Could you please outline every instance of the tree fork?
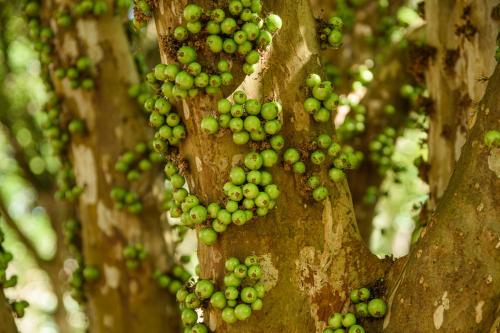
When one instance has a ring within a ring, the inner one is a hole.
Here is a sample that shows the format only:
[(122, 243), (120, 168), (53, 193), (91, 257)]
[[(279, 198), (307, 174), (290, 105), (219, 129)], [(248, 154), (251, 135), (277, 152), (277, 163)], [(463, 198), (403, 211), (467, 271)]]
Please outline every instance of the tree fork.
[[(242, 227), (231, 226), (214, 246), (199, 245), (198, 253), (201, 267), (201, 278), (214, 279), (220, 286), (224, 273), (224, 260), (231, 256), (242, 257), (252, 254), (258, 255), (264, 271), (264, 281), (269, 291), (264, 300), (264, 310), (255, 313), (249, 321), (230, 326), (221, 322), (220, 311), (212, 311), (205, 317), (210, 328), (219, 332), (278, 332), (284, 330), (296, 332), (321, 332), (329, 315), (346, 307), (349, 290), (372, 282), (384, 276), (386, 265), (370, 253), (359, 236), (349, 191), (346, 182), (330, 186), (331, 197), (323, 203), (315, 203), (306, 192), (303, 179), (275, 166), (272, 171), (274, 181), (281, 190), (278, 206), (272, 213)], [(320, 72), (319, 47), (316, 37), (315, 21), (308, 1), (301, 0), (293, 3), (283, 1), (269, 2), (266, 11), (277, 13), (284, 21), (283, 27), (274, 39), (273, 44), (258, 73), (246, 78), (241, 87), (252, 98), (279, 100), (283, 104), (284, 126), (282, 133), (287, 138), (287, 146), (303, 147), (321, 133), (333, 133), (333, 125), (314, 125), (301, 107), (305, 98), (304, 82), (308, 73)], [(227, 180), (230, 167), (239, 161), (250, 148), (238, 148), (227, 136), (209, 138), (200, 131), (201, 118), (215, 109), (217, 98), (203, 95), (177, 104), (188, 133), (180, 148), (180, 155), (189, 162), (189, 170), (186, 175), (191, 190), (206, 202), (218, 202), (222, 195), (222, 186)], [(155, 9), (155, 17), (163, 62), (168, 64), (170, 52), (162, 41), (179, 22), (185, 2), (160, 1)], [(210, 1), (196, 2), (208, 10)], [(287, 316), (285, 320), (279, 320), (283, 315)]]
[[(500, 282), (497, 278), (500, 273), (500, 263), (497, 252), (500, 245), (500, 218), (498, 210), (500, 203), (498, 193), (500, 186), (498, 163), (500, 152), (498, 148), (489, 149), (485, 146), (483, 137), (487, 131), (498, 128), (500, 124), (500, 67), (499, 65), (491, 78), (483, 100), (478, 106), (468, 138), (449, 184), (436, 210), (416, 247), (412, 251), (399, 277), (391, 281), (391, 294), (389, 298), (389, 310), (384, 322), (384, 332), (399, 332), (403, 329), (408, 332), (430, 332), (440, 329), (446, 332), (489, 332), (495, 322), (499, 322), (497, 310), (500, 299)], [(419, 320), (408, 320), (410, 315)]]

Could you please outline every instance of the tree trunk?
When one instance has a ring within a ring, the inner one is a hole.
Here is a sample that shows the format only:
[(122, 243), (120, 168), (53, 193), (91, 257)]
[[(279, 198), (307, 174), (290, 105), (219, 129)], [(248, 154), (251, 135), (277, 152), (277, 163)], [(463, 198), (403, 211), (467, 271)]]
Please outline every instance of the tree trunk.
[(430, 196), (429, 209), (433, 210), (446, 189), (455, 165), (461, 154), (461, 150), (466, 140), (470, 123), (474, 121), (475, 111), (478, 103), (483, 97), (487, 84), (487, 78), (493, 73), (496, 63), (495, 57), (496, 41), (498, 30), (498, 21), (493, 20), (492, 11), (499, 2), (492, 0), (482, 0), (469, 2), (448, 0), (427, 0), (425, 7), (428, 44), (435, 48), (437, 52), (427, 71), (427, 86), (434, 104), (430, 119), (429, 148), (429, 162), (431, 166), (429, 173)]
[(500, 262), (497, 251), (500, 246), (500, 232), (499, 215), (500, 199), (498, 195), (500, 187), (500, 173), (498, 167), (500, 152), (498, 148), (488, 149), (482, 141), (486, 131), (498, 128), (500, 124), (500, 69), (498, 65), (495, 74), (490, 78), (490, 82), (483, 101), (479, 105), (474, 120), (470, 124), (467, 142), (464, 146), (449, 185), (419, 242), (407, 259), (404, 270), (391, 281), (392, 291), (389, 300), (389, 311), (384, 323), (385, 332), (431, 332), (440, 329), (444, 332), (497, 332), (499, 323), (498, 314), (498, 305), (500, 301)]
[[(448, 332), (487, 332), (494, 324), (499, 300), (500, 283), (495, 277), (500, 274), (500, 263), (494, 255), (500, 233), (498, 222), (498, 168), (498, 148), (490, 153), (481, 142), (485, 130), (498, 126), (499, 72), (492, 81), (490, 90), (475, 120), (475, 124), (450, 186), (417, 247), (408, 257), (394, 263), (389, 272), (385, 275), (388, 264), (371, 256), (360, 239), (354, 217), (349, 191), (345, 183), (330, 188), (330, 197), (322, 204), (310, 202), (300, 179), (276, 167), (272, 174), (282, 193), (276, 209), (268, 216), (243, 227), (230, 227), (211, 248), (200, 244), (198, 252), (201, 265), (201, 278), (214, 279), (220, 286), (224, 272), (223, 263), (228, 256), (243, 257), (250, 254), (258, 254), (263, 264), (266, 285), (269, 291), (264, 300), (264, 311), (255, 313), (250, 320), (233, 325), (227, 325), (222, 322), (218, 311), (210, 310), (205, 317), (210, 328), (219, 332), (321, 332), (329, 315), (346, 307), (348, 289), (372, 283), (379, 278), (386, 277), (390, 310), (383, 323), (371, 322), (368, 332), (432, 332), (439, 329)], [(244, 81), (241, 87), (253, 98), (281, 100), (284, 111), (284, 133), (290, 146), (303, 146), (322, 131), (332, 131), (332, 126), (323, 127), (309, 122), (309, 117), (303, 113), (301, 103), (305, 99), (303, 85), (306, 74), (319, 71), (315, 24), (308, 1), (286, 2), (267, 3), (265, 9), (280, 15), (284, 24), (259, 72)], [(213, 110), (216, 98), (201, 96), (179, 104), (189, 135), (180, 148), (181, 155), (191, 166), (187, 175), (190, 188), (207, 203), (219, 201), (230, 167), (238, 162), (247, 150), (235, 147), (227, 137), (209, 138), (200, 131), (200, 119)], [(160, 2), (155, 12), (163, 63), (171, 60), (163, 42), (170, 29), (179, 22), (184, 2)]]
[[(212, 311), (206, 317), (210, 328), (219, 332), (321, 332), (329, 315), (345, 306), (350, 288), (373, 282), (384, 275), (384, 264), (368, 252), (358, 232), (349, 191), (346, 182), (330, 186), (330, 197), (322, 203), (315, 203), (306, 191), (303, 179), (293, 176), (291, 172), (276, 167), (271, 170), (275, 181), (281, 192), (277, 207), (266, 217), (241, 227), (231, 226), (219, 239), (217, 244), (211, 247), (199, 245), (198, 252), (201, 268), (201, 277), (213, 279), (221, 286), (224, 273), (224, 260), (231, 256), (243, 257), (252, 254), (259, 255), (263, 264), (266, 287), (270, 290), (264, 299), (264, 310), (254, 314), (250, 320), (233, 325), (226, 325), (221, 320), (219, 311)], [(283, 21), (283, 27), (275, 38), (266, 62), (262, 64), (260, 72), (244, 80), (242, 87), (251, 98), (279, 100), (283, 106), (284, 123), (282, 133), (287, 139), (287, 146), (302, 147), (312, 140), (320, 133), (333, 133), (333, 124), (320, 126), (313, 123), (302, 107), (305, 96), (304, 82), (307, 74), (320, 71), (319, 46), (315, 36), (315, 22), (308, 0), (293, 2), (278, 1), (267, 3), (265, 10), (279, 14)], [(201, 133), (199, 121), (213, 110), (217, 99), (204, 95), (187, 101), (177, 106), (181, 112), (188, 134), (180, 149), (182, 157), (189, 161), (190, 171), (187, 176), (190, 189), (206, 203), (219, 202), (222, 197), (222, 186), (228, 179), (228, 173), (232, 165), (236, 164), (249, 149), (236, 147), (228, 136), (213, 138)], [(178, 24), (185, 2), (173, 2), (163, 1), (156, 10), (156, 21), (163, 63), (168, 63), (169, 53), (162, 41), (174, 25)]]
[[(67, 117), (84, 119), (87, 133), (71, 139), (70, 154), (75, 173), (77, 184), (84, 187), (84, 193), (78, 198), (77, 211), (82, 224), (83, 254), (86, 265), (96, 266), (101, 272), (99, 281), (87, 283), (85, 288), (90, 320), (90, 332), (157, 332), (178, 330), (178, 313), (174, 298), (160, 289), (153, 280), (153, 274), (156, 269), (165, 270), (172, 260), (166, 249), (160, 218), (161, 213), (156, 196), (161, 189), (161, 184), (155, 175), (142, 176), (140, 184), (132, 189), (140, 194), (145, 209), (138, 216), (116, 209), (110, 197), (111, 188), (125, 181), (114, 169), (114, 164), (125, 149), (132, 149), (136, 144), (149, 138), (146, 124), (140, 109), (127, 93), (128, 86), (139, 81), (121, 20), (111, 14), (111, 7), (104, 16), (75, 19), (74, 26), (68, 29), (56, 29), (55, 48), (57, 52), (57, 63), (67, 68), (74, 63), (78, 57), (88, 56), (91, 60), (96, 73), (94, 90), (71, 89), (67, 79), (61, 81), (54, 78), (56, 91), (63, 100), (64, 112)], [(148, 254), (138, 270), (128, 270), (121, 252), (128, 244), (139, 242), (143, 244)], [(47, 19), (54, 20), (52, 15), (60, 6), (51, 1), (47, 1), (44, 8)]]
[(4, 295), (3, 290), (0, 290), (0, 333), (16, 333), (17, 329), (14, 321), (12, 313), (11, 308), (7, 302)]

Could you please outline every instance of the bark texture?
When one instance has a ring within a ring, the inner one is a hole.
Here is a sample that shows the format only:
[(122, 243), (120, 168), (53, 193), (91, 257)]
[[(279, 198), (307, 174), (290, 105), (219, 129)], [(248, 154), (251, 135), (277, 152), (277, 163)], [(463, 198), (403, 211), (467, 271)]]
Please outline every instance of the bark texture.
[[(220, 311), (210, 311), (207, 315), (209, 328), (218, 332), (321, 332), (329, 315), (335, 311), (339, 311), (346, 305), (347, 294), (350, 288), (369, 283), (384, 275), (384, 264), (370, 254), (360, 237), (355, 220), (350, 194), (346, 183), (330, 186), (330, 197), (323, 203), (315, 203), (306, 192), (303, 180), (277, 165), (271, 171), (275, 182), (282, 192), (276, 209), (267, 216), (241, 227), (232, 225), (219, 239), (218, 243), (210, 248), (200, 244), (198, 251), (201, 267), (201, 277), (215, 280), (222, 286), (225, 259), (231, 256), (244, 257), (251, 254), (259, 255), (263, 267), (265, 283), (269, 292), (264, 299), (264, 310), (254, 313), (249, 320), (228, 326), (220, 319)], [(333, 133), (333, 124), (322, 126), (315, 124), (303, 110), (302, 104), (305, 98), (304, 80), (308, 73), (320, 71), (319, 46), (315, 36), (315, 21), (308, 1), (300, 0), (295, 2), (276, 1), (264, 3), (264, 11), (278, 13), (283, 21), (283, 28), (274, 39), (272, 47), (260, 67), (260, 71), (245, 79), (241, 87), (251, 98), (280, 100), (283, 106), (283, 134), (287, 141), (287, 146), (304, 147), (319, 133)], [(215, 109), (217, 98), (201, 96), (178, 105), (182, 109), (183, 119), (189, 135), (181, 147), (181, 155), (189, 162), (190, 170), (187, 176), (190, 189), (206, 202), (218, 202), (223, 198), (222, 187), (227, 180), (230, 167), (237, 163), (250, 148), (239, 148), (233, 144), (230, 136), (208, 137), (200, 131), (201, 118)], [(164, 39), (171, 28), (178, 24), (185, 2), (160, 1), (156, 13), (156, 22), (160, 40)], [(167, 64), (169, 52), (161, 42), (162, 61)], [(212, 2), (202, 1), (205, 5)]]
[(429, 139), (429, 159), (431, 167), (429, 173), (430, 196), (429, 209), (434, 209), (446, 188), (467, 137), (467, 132), (475, 112), (478, 103), (483, 97), (487, 84), (487, 78), (493, 73), (496, 63), (494, 59), (499, 23), (492, 18), (493, 8), (498, 5), (498, 1), (494, 0), (462, 1), (443, 0), (426, 0), (425, 7), (428, 44), (436, 49), (436, 55), (427, 72), (427, 84), (431, 97), (434, 102), (434, 111), (431, 115)]
[[(165, 269), (172, 259), (166, 249), (160, 218), (161, 213), (155, 196), (161, 187), (155, 185), (156, 175), (145, 176), (132, 189), (140, 194), (144, 207), (143, 212), (137, 216), (116, 209), (110, 197), (112, 187), (124, 183), (124, 177), (114, 172), (114, 164), (124, 150), (133, 148), (138, 142), (147, 140), (149, 136), (145, 120), (135, 102), (129, 98), (127, 92), (129, 85), (138, 81), (138, 77), (121, 20), (109, 13), (98, 18), (92, 17), (77, 19), (74, 28), (62, 30), (53, 25), (56, 30), (56, 46), (58, 63), (68, 67), (80, 56), (88, 56), (92, 61), (95, 72), (96, 88), (90, 92), (82, 89), (72, 90), (67, 80), (55, 82), (56, 91), (63, 99), (64, 113), (84, 120), (87, 128), (87, 134), (72, 139), (70, 153), (78, 185), (84, 186), (84, 193), (79, 197), (77, 207), (78, 215), (82, 223), (83, 253), (86, 264), (98, 267), (101, 272), (100, 280), (86, 285), (87, 306), (91, 332), (159, 332), (179, 330), (177, 307), (172, 297), (159, 289), (152, 277), (155, 269)], [(138, 270), (128, 270), (122, 257), (122, 249), (129, 243), (143, 243), (148, 255)], [(44, 9), (47, 17), (61, 7), (53, 1), (46, 1)], [(72, 5), (71, 1), (66, 1), (64, 5)]]
[(439, 330), (445, 332), (497, 332), (500, 321), (498, 311), (500, 299), (500, 262), (498, 253), (500, 246), (500, 219), (499, 208), (500, 173), (499, 169), (500, 149), (496, 148), (490, 150), (482, 143), (485, 131), (500, 128), (500, 69), (498, 65), (496, 71), (492, 77), (484, 98), (473, 115), (469, 135), (448, 187), (418, 244), (409, 256), (402, 272), (393, 282), (392, 290), (389, 300), (389, 311), (384, 323), (385, 332), (401, 332), (404, 327), (404, 332), (433, 332)]
[(0, 333), (16, 333), (17, 329), (14, 321), (11, 309), (7, 302), (3, 293), (3, 290), (0, 290)]

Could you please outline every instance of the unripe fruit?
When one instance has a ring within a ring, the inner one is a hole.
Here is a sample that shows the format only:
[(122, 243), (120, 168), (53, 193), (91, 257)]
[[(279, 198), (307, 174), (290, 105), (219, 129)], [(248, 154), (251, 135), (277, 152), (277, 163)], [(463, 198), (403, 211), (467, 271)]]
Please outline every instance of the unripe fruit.
[(252, 50), (246, 55), (245, 59), (248, 64), (253, 65), (258, 63), (260, 59), (260, 55), (256, 50)]
[(360, 302), (361, 301), (366, 301), (370, 298), (370, 294), (371, 294), (369, 289), (364, 287), (362, 288), (360, 288), (358, 292)]
[(202, 243), (209, 246), (215, 244), (215, 241), (216, 243), (218, 237), (216, 231), (211, 228), (205, 227), (207, 228), (202, 228), (199, 233), (199, 238)]
[(294, 163), (292, 167), (293, 172), (300, 174), (302, 174), (306, 172), (306, 165), (301, 161), (297, 161), (299, 162)]
[(254, 255), (250, 255), (252, 256), (247, 256), (244, 261), (244, 263), (247, 267), (248, 266), (258, 265), (258, 257)]
[(223, 42), (222, 38), (218, 35), (211, 35), (207, 37), (206, 42), (206, 43), (209, 48), (211, 52), (216, 53), (220, 53), (223, 49)]
[(181, 318), (182, 322), (186, 325), (192, 325), (197, 322), (198, 317), (196, 312), (192, 309), (187, 308), (182, 311)]
[(332, 87), (331, 82), (327, 81), (324, 81), (320, 83), (322, 84), (316, 85), (318, 86), (313, 87), (312, 91), (313, 97), (317, 99), (318, 100), (323, 101), (327, 99), (331, 95), (333, 91)]
[(235, 257), (231, 257), (227, 259), (225, 263), (225, 269), (230, 272), (233, 272), (240, 263), (239, 259)]
[(260, 113), (261, 109), (261, 103), (258, 101), (254, 99), (247, 99), (245, 103), (245, 109), (249, 115), (257, 115)]
[(194, 84), (194, 79), (190, 74), (185, 71), (181, 71), (176, 75), (175, 82), (178, 87), (184, 90), (187, 90), (192, 88)]
[(181, 64), (189, 64), (194, 61), (196, 61), (197, 55), (196, 51), (194, 48), (187, 46), (183, 46), (178, 50), (177, 54), (177, 58)]
[(240, 279), (245, 279), (247, 276), (247, 266), (243, 264), (241, 264), (237, 266), (234, 271), (235, 276), (239, 278)]
[(100, 274), (99, 270), (95, 267), (91, 266), (86, 266), (83, 270), (83, 276), (86, 281), (93, 281), (97, 279), (100, 275)]
[(226, 307), (222, 312), (222, 320), (227, 323), (229, 324), (233, 324), (237, 322), (238, 319), (235, 315), (235, 310), (229, 307)]
[(499, 147), (500, 147), (500, 131), (495, 130), (491, 130), (487, 132), (486, 132), (484, 136), (484, 143), (488, 148)]
[(323, 149), (328, 149), (330, 146), (332, 142), (332, 140), (330, 136), (326, 134), (321, 134), (317, 139), (318, 146)]
[(251, 305), (252, 310), (257, 311), (261, 310), (263, 306), (263, 301), (260, 299), (256, 299)]
[(313, 115), (313, 117), (315, 121), (325, 123), (329, 121), (331, 113), (325, 108), (320, 108), (320, 109), (316, 111)]
[(218, 8), (213, 10), (212, 11), (210, 14), (211, 19), (218, 23), (221, 23), (224, 19), (225, 17), (225, 13), (223, 9)]
[(192, 221), (196, 224), (200, 224), (204, 222), (207, 218), (207, 211), (205, 207), (201, 205), (194, 206), (196, 207), (191, 208), (189, 213)]
[(320, 186), (313, 190), (313, 196), (314, 200), (318, 201), (323, 201), (328, 195), (328, 190), (326, 187), (322, 186)]
[(387, 310), (387, 306), (385, 302), (381, 299), (377, 298), (371, 300), (368, 304), (368, 313), (373, 317), (377, 318), (381, 318), (385, 315)]
[(214, 292), (214, 285), (211, 281), (207, 280), (200, 280), (196, 283), (195, 292), (195, 293), (200, 300), (203, 300), (209, 298)]
[(322, 106), (321, 102), (317, 99), (313, 97), (310, 97), (306, 99), (304, 103), (304, 108), (305, 112), (310, 113), (308, 114), (313, 114), (321, 108)]
[(259, 265), (253, 265), (249, 267), (247, 272), (248, 276), (249, 277), (255, 280), (256, 280), (260, 279), (262, 275), (262, 271)]
[(346, 328), (348, 328), (356, 324), (356, 318), (354, 314), (349, 312), (349, 313), (344, 314), (342, 320), (342, 325)]
[(269, 196), (272, 200), (276, 200), (279, 196), (280, 194), (280, 190), (279, 190), (277, 185), (275, 184), (270, 184), (265, 187), (265, 191)]
[[(258, 297), (257, 298), (257, 293), (255, 289), (251, 287), (246, 287), (244, 288), (243, 288), (240, 294), (241, 294), (241, 300), (245, 303), (250, 304), (256, 301)], [(247, 267), (245, 266), (244, 266), (245, 268)]]
[(188, 22), (186, 25), (187, 30), (191, 33), (194, 34), (198, 34), (201, 30), (202, 29), (202, 25), (200, 21), (196, 21), (194, 22)]
[(211, 116), (210, 116), (203, 118), (203, 119), (201, 123), (201, 127), (205, 132), (209, 134), (213, 134), (217, 133), (219, 126), (218, 122), (216, 118)]
[(328, 320), (328, 324), (331, 328), (336, 329), (341, 328), (342, 326), (342, 314), (338, 313), (335, 313), (329, 317)]
[(321, 77), (317, 74), (312, 73), (314, 74), (309, 74), (306, 79), (306, 85), (310, 88), (312, 88), (320, 84), (321, 82)]
[(246, 304), (240, 304), (236, 306), (234, 310), (234, 314), (237, 319), (243, 321), (247, 319), (251, 316), (252, 312), (252, 310), (250, 306)]
[(288, 163), (289, 164), (293, 164), (298, 161), (299, 161), (300, 157), (300, 155), (298, 151), (294, 148), (288, 148), (284, 153), (283, 157), (284, 161)]
[(221, 310), (226, 306), (227, 302), (226, 303), (226, 298), (223, 292), (219, 291), (217, 291), (212, 295), (210, 299), (210, 303), (214, 308), (221, 309)]
[(331, 168), (328, 174), (331, 180), (335, 182), (339, 182), (345, 179), (345, 174), (342, 170), (334, 168)]
[(274, 33), (282, 27), (282, 22), (281, 18), (277, 15), (273, 14), (268, 15), (265, 20), (265, 25), (267, 29), (268, 30), (272, 33)]
[(238, 145), (243, 145), (249, 142), (250, 138), (250, 134), (249, 133), (245, 131), (243, 131), (239, 132), (233, 133), (233, 142)]
[(183, 16), (186, 21), (191, 22), (198, 21), (201, 17), (202, 13), (202, 9), (200, 6), (193, 4), (189, 4), (184, 8), (183, 12)]
[(232, 105), (230, 101), (226, 99), (220, 99), (217, 104), (217, 108), (218, 112), (222, 114), (226, 114), (230, 112), (231, 110)]
[(234, 19), (229, 17), (224, 19), (221, 24), (221, 30), (224, 34), (228, 35), (232, 35), (235, 31), (237, 27), (237, 23)]
[(208, 333), (208, 329), (205, 325), (201, 323), (196, 323), (191, 329), (190, 333)]
[(242, 185), (245, 183), (246, 177), (245, 171), (240, 167), (233, 167), (231, 170), (230, 175), (230, 179), (233, 184), (238, 185)]
[(254, 73), (256, 68), (257, 67), (253, 64), (245, 63), (243, 66), (243, 71), (246, 75), (250, 75)]
[(243, 44), (246, 40), (247, 42), (247, 33), (241, 30), (235, 32), (234, 37), (235, 42), (239, 45)]
[(273, 39), (272, 35), (269, 31), (265, 30), (261, 30), (259, 36), (257, 40), (257, 45), (262, 48), (264, 48), (268, 46), (272, 43), (272, 39)]
[(328, 37), (328, 41), (331, 46), (336, 47), (340, 46), (342, 42), (343, 36), (342, 37), (342, 32), (336, 29), (335, 29), (331, 31)]
[(355, 305), (356, 312), (359, 317), (367, 317), (369, 313), (368, 311), (368, 307), (367, 303), (362, 302)]
[(235, 102), (236, 103), (241, 104), (241, 105), (245, 103), (247, 99), (247, 98), (246, 94), (242, 91), (238, 90), (240, 91), (236, 91), (233, 95), (233, 98)]
[(359, 325), (354, 325), (349, 328), (348, 333), (365, 333), (365, 331), (363, 327)]
[(314, 164), (319, 165), (323, 163), (325, 159), (326, 156), (325, 155), (322, 151), (314, 151), (311, 155), (310, 159)]
[(221, 74), (221, 83), (223, 86), (227, 86), (231, 84), (233, 80), (233, 75), (229, 72), (224, 72), (222, 73)]
[(260, 31), (260, 30), (257, 24), (250, 22), (246, 22), (242, 27), (241, 29), (247, 34), (247, 38), (249, 41), (253, 41), (257, 39), (259, 35)]
[(188, 33), (187, 29), (181, 26), (179, 26), (175, 28), (173, 34), (175, 39), (179, 41), (183, 41), (187, 39), (188, 37)]
[(239, 292), (237, 288), (232, 286), (230, 286), (226, 288), (224, 292), (225, 298), (228, 300), (236, 300), (238, 297), (239, 296)]
[(261, 168), (263, 163), (263, 160), (261, 154), (255, 152), (251, 152), (245, 156), (244, 163), (247, 168), (251, 170), (257, 170)]
[(262, 163), (264, 167), (272, 167), (277, 163), (278, 159), (278, 155), (275, 150), (270, 149), (266, 149), (261, 152), (261, 155), (263, 163)]
[(230, 38), (226, 38), (223, 42), (223, 51), (224, 49), (225, 53), (232, 54), (236, 52), (238, 47), (238, 45), (234, 40)]
[(234, 16), (238, 16), (242, 11), (243, 10), (243, 6), (241, 2), (238, 0), (231, 0), (229, 3), (228, 8), (229, 12)]

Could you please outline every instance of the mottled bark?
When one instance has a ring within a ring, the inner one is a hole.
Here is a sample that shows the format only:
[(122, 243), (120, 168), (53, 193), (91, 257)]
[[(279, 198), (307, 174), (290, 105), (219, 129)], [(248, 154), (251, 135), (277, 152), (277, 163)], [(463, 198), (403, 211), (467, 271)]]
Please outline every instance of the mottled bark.
[(430, 122), (429, 145), (429, 160), (431, 167), (429, 173), (430, 196), (429, 209), (434, 209), (446, 188), (467, 137), (467, 130), (474, 117), (477, 104), (482, 98), (487, 85), (487, 79), (493, 71), (496, 64), (495, 58), (496, 40), (498, 32), (499, 22), (492, 19), (492, 9), (499, 4), (496, 0), (461, 1), (447, 0), (426, 0), (425, 7), (428, 44), (436, 49), (436, 55), (427, 72), (427, 86), (434, 104), (434, 111), (431, 115)]
[(393, 285), (389, 303), (389, 311), (384, 324), (386, 332), (401, 332), (403, 327), (406, 332), (431, 332), (438, 330), (445, 332), (496, 332), (499, 328), (493, 329), (494, 322), (499, 322), (497, 310), (500, 300), (500, 263), (498, 251), (500, 244), (500, 219), (499, 208), (500, 172), (498, 168), (500, 157), (500, 150), (496, 148), (489, 150), (483, 143), (484, 132), (500, 127), (500, 69), (498, 65), (496, 71), (491, 79), (485, 96), (469, 126), (469, 135), (448, 187), (418, 244), (413, 250), (399, 278), (392, 281)]
[(10, 305), (7, 302), (3, 293), (3, 290), (0, 290), (0, 333), (16, 333), (17, 329), (14, 321)]
[[(226, 325), (221, 320), (219, 311), (211, 310), (207, 317), (210, 328), (219, 332), (321, 332), (329, 315), (345, 307), (348, 290), (384, 276), (383, 264), (370, 254), (359, 235), (347, 183), (329, 185), (331, 196), (322, 203), (315, 203), (305, 191), (304, 180), (278, 166), (272, 169), (274, 181), (279, 187), (282, 193), (276, 209), (267, 216), (241, 227), (232, 226), (220, 237), (218, 243), (211, 247), (200, 245), (198, 251), (203, 278), (215, 279), (221, 287), (224, 274), (224, 260), (230, 256), (242, 257), (252, 254), (260, 256), (265, 274), (264, 280), (269, 291), (265, 298), (263, 311), (255, 312), (249, 320), (233, 325)], [(261, 70), (244, 81), (242, 87), (251, 98), (280, 100), (283, 106), (284, 127), (281, 133), (286, 137), (287, 145), (303, 147), (319, 133), (333, 132), (333, 124), (320, 126), (313, 122), (309, 115), (304, 112), (302, 105), (305, 98), (304, 80), (308, 73), (321, 71), (318, 55), (319, 46), (315, 36), (315, 23), (308, 0), (293, 2), (277, 1), (264, 3), (264, 10), (279, 14), (284, 22), (283, 28), (273, 40), (273, 45), (261, 66)], [(190, 189), (206, 202), (220, 201), (223, 197), (222, 186), (227, 181), (230, 167), (242, 159), (244, 153), (250, 151), (249, 147), (240, 148), (232, 143), (230, 136), (213, 138), (201, 133), (200, 120), (215, 108), (217, 98), (202, 96), (178, 105), (187, 128), (188, 136), (181, 146), (181, 155), (189, 161), (190, 171), (187, 176)], [(160, 2), (156, 14), (157, 29), (161, 40), (174, 25), (178, 24), (185, 2)], [(161, 48), (163, 62), (169, 62), (167, 49)], [(325, 169), (322, 175), (326, 181)]]
[[(113, 16), (110, 9), (107, 14), (98, 18), (89, 17), (76, 20), (74, 29), (56, 29), (57, 63), (68, 67), (80, 56), (90, 56), (95, 72), (95, 90), (72, 89), (67, 80), (55, 81), (56, 92), (63, 98), (64, 113), (85, 120), (87, 134), (71, 139), (70, 155), (75, 171), (77, 183), (85, 188), (77, 203), (78, 216), (82, 223), (83, 253), (85, 263), (99, 268), (101, 276), (98, 281), (86, 284), (87, 309), (90, 320), (90, 332), (158, 332), (178, 330), (178, 311), (172, 296), (159, 289), (153, 279), (155, 269), (165, 269), (171, 261), (164, 242), (157, 197), (159, 188), (156, 175), (143, 176), (140, 183), (133, 186), (133, 190), (140, 194), (145, 209), (138, 216), (116, 209), (110, 197), (111, 187), (124, 183), (124, 177), (114, 172), (114, 164), (124, 150), (133, 148), (137, 143), (148, 139), (147, 125), (139, 108), (127, 93), (129, 85), (137, 82), (138, 78), (121, 20)], [(127, 270), (122, 254), (123, 249), (129, 243), (143, 243), (148, 255), (138, 270)], [(45, 10), (47, 14), (56, 12), (56, 3), (47, 0)]]

